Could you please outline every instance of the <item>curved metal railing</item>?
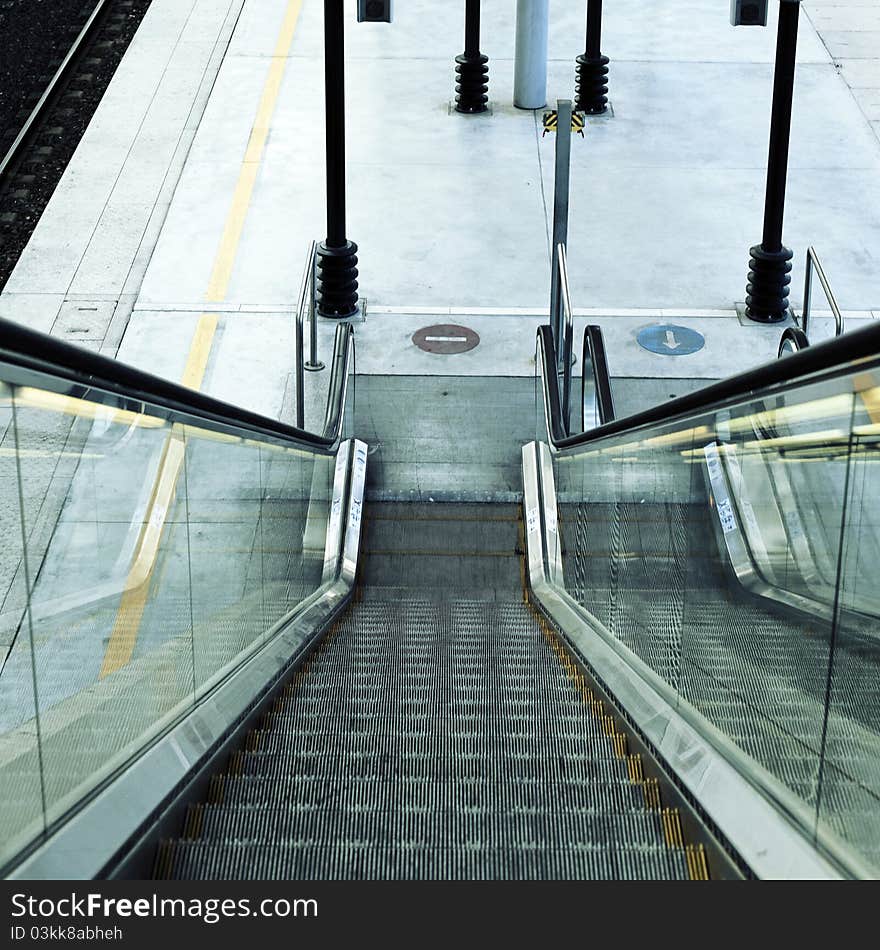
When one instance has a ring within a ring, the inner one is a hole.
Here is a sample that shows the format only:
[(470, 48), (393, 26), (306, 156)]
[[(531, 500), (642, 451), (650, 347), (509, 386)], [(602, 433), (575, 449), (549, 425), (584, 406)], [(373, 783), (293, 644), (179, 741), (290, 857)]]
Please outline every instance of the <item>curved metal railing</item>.
[(800, 328), (805, 334), (809, 335), (809, 322), (812, 308), (811, 304), (813, 280), (813, 273), (817, 276), (835, 321), (835, 336), (841, 336), (845, 329), (844, 318), (818, 256), (814, 247), (810, 246), (807, 251), (806, 260), (803, 312), (800, 321)]

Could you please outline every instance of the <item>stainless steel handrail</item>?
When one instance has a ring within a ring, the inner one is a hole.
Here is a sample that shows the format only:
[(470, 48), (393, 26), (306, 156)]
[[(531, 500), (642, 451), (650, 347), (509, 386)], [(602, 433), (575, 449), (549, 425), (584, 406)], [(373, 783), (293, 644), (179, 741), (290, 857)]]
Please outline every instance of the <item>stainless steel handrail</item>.
[(807, 250), (803, 310), (800, 326), (804, 333), (808, 335), (808, 323), (811, 311), (812, 276), (814, 270), (819, 278), (823, 291), (830, 306), (835, 322), (835, 336), (840, 336), (844, 331), (844, 319), (820, 261), (814, 247), (810, 245)]
[[(324, 368), (324, 364), (317, 359), (316, 262), (317, 243), (312, 240), (299, 292), (295, 332), (296, 370), (296, 424), (298, 428), (304, 428), (304, 371), (318, 371)], [(309, 361), (304, 363), (304, 323), (306, 308), (309, 312), (310, 330)]]

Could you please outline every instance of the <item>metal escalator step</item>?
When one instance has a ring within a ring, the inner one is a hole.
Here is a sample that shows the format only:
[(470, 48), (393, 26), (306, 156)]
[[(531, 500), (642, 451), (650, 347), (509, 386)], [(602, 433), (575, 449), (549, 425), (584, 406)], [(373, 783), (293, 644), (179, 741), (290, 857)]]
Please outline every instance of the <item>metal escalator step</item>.
[[(282, 782), (301, 777), (324, 780), (338, 778), (337, 773), (344, 770), (348, 779), (383, 779), (416, 780), (442, 782), (457, 780), (501, 782), (505, 780), (523, 782), (543, 780), (550, 784), (571, 781), (608, 784), (614, 781), (614, 772), (606, 761), (583, 758), (539, 758), (501, 759), (488, 763), (483, 755), (464, 755), (454, 759), (440, 759), (435, 755), (408, 755), (378, 760), (372, 755), (341, 755), (336, 766), (320, 754), (300, 754), (289, 758), (282, 768), (278, 762), (261, 762), (264, 768), (246, 773), (253, 777)], [(245, 766), (254, 764), (245, 761)]]
[[(163, 873), (180, 878), (473, 879), (570, 878), (688, 878), (685, 851), (667, 847), (660, 812), (647, 808), (643, 787), (630, 781), (626, 765), (543, 634), (532, 609), (522, 602), (518, 510), (468, 505), (387, 506), (375, 504), (367, 513), (367, 548), (374, 548), (363, 567), (366, 598), (356, 600), (229, 762), (212, 781), (209, 802), (191, 809), (184, 839), (165, 844), (160, 863)], [(476, 514), (489, 516), (483, 528), (473, 522)]]
[[(472, 701), (475, 694), (486, 693), (488, 687), (481, 688), (479, 677), (457, 683), (438, 677), (436, 680), (420, 678), (415, 685), (410, 681), (407, 690), (407, 696), (399, 703), (432, 707)], [(334, 693), (332, 681), (326, 681), (317, 689), (310, 690), (303, 700), (314, 708), (325, 708), (330, 715), (337, 707), (337, 703), (343, 701), (357, 702), (366, 716), (373, 710), (378, 716), (383, 710), (381, 686), (341, 688)], [(540, 690), (533, 684), (521, 684), (507, 689), (511, 702), (536, 701)], [(548, 689), (559, 701), (574, 704), (565, 686)], [(371, 675), (375, 670), (366, 669), (350, 671), (353, 675)]]
[(628, 847), (648, 848), (656, 846), (662, 834), (662, 823), (659, 813), (601, 813), (579, 810), (563, 810), (548, 802), (542, 810), (506, 812), (494, 808), (458, 808), (442, 810), (415, 809), (399, 802), (392, 802), (393, 808), (382, 808), (382, 801), (361, 806), (340, 807), (248, 808), (207, 807), (199, 815), (197, 839), (254, 844), (320, 844), (329, 837), (343, 844), (381, 846), (393, 841), (399, 848), (444, 848), (452, 840), (461, 848), (609, 848), (609, 842), (626, 841)]
[[(500, 708), (472, 695), (464, 696), (457, 700), (455, 705), (462, 720), (476, 716), (490, 718), (510, 716), (508, 721), (521, 720), (539, 721), (551, 729), (554, 724), (535, 705), (535, 689), (529, 689), (521, 693), (513, 692), (505, 697), (504, 706)], [(357, 691), (358, 703), (351, 706), (351, 714), (370, 719), (386, 716), (400, 718), (424, 714), (433, 708), (437, 715), (454, 716), (446, 695), (433, 694), (433, 702), (425, 704), (420, 697), (397, 697), (392, 710), (374, 691)], [(307, 684), (303, 685), (302, 691), (287, 697), (279, 709), (268, 714), (267, 721), (276, 717), (281, 721), (289, 718), (294, 721), (301, 715), (302, 720), (326, 718), (327, 685), (318, 693), (306, 692)], [(582, 713), (582, 698), (567, 687), (560, 690), (559, 702), (565, 704), (556, 715), (562, 720), (573, 723), (579, 721)], [(345, 690), (336, 707), (341, 716), (355, 694), (352, 690)]]
[(553, 781), (538, 777), (508, 783), (491, 781), (484, 778), (449, 778), (439, 781), (388, 773), (378, 769), (374, 774), (347, 775), (343, 783), (336, 784), (325, 775), (297, 774), (287, 776), (225, 775), (215, 785), (214, 800), (226, 807), (303, 807), (312, 805), (373, 802), (377, 798), (386, 802), (405, 801), (410, 807), (427, 809), (482, 808), (495, 807), (501, 811), (536, 809), (554, 801), (561, 811), (574, 809), (595, 813), (614, 812), (638, 813), (645, 808), (643, 791), (625, 778), (613, 777), (604, 780), (596, 773), (589, 782), (576, 779)]
[(302, 755), (320, 751), (332, 743), (336, 754), (361, 751), (366, 754), (398, 758), (435, 755), (447, 757), (493, 755), (503, 744), (508, 761), (515, 762), (519, 757), (531, 759), (549, 755), (603, 761), (615, 761), (611, 751), (604, 752), (598, 748), (585, 750), (580, 736), (570, 735), (563, 738), (555, 736), (486, 735), (478, 736), (466, 734), (452, 735), (390, 733), (352, 736), (341, 739), (327, 733), (294, 736), (296, 744), (285, 741), (286, 737), (271, 734), (260, 751), (247, 753), (248, 768), (273, 768), (271, 760), (276, 759), (283, 761), (292, 754)]
[(608, 781), (616, 773), (621, 775), (621, 763), (609, 752), (606, 758), (583, 755), (554, 754), (513, 756), (498, 749), (495, 756), (487, 760), (486, 752), (460, 752), (455, 755), (440, 755), (438, 750), (377, 755), (374, 750), (335, 753), (330, 757), (327, 743), (317, 751), (296, 751), (281, 755), (262, 756), (258, 753), (242, 753), (238, 761), (241, 771), (248, 774), (281, 777), (305, 774), (343, 779), (343, 775), (384, 775), (441, 780), (448, 778), (490, 778), (494, 780), (524, 781), (542, 778), (549, 782), (576, 780), (591, 782), (597, 779)]
[(407, 586), (421, 589), (438, 587), (464, 589), (471, 587), (516, 589), (520, 582), (520, 560), (512, 554), (475, 555), (469, 556), (418, 552), (404, 553), (372, 554), (365, 559), (362, 569), (361, 582), (366, 585), (394, 586), (404, 580)]
[[(329, 721), (324, 711), (314, 712), (305, 710), (300, 704), (291, 703), (283, 712), (271, 713), (261, 731), (271, 743), (277, 735), (368, 736), (389, 730), (397, 734), (422, 735), (438, 732), (447, 737), (452, 729), (462, 735), (482, 735), (494, 739), (535, 735), (554, 740), (575, 737), (582, 739), (589, 731), (577, 709), (562, 713), (547, 723), (537, 713), (505, 715), (504, 711), (487, 705), (484, 711), (477, 710), (466, 714), (459, 714), (446, 707), (430, 713), (423, 705), (416, 711), (409, 707), (403, 714), (396, 710), (386, 710), (367, 715), (360, 709), (350, 712), (342, 708), (334, 719)], [(592, 733), (596, 740), (604, 740), (604, 734), (599, 724), (593, 720)], [(265, 750), (267, 746), (260, 744), (260, 749)]]
[(436, 503), (392, 502), (372, 502), (367, 509), (367, 516), (370, 521), (408, 522), (427, 520), (462, 521), (470, 523), (516, 522), (521, 516), (521, 506), (515, 503), (443, 502)]
[(170, 857), (170, 879), (261, 880), (446, 880), (611, 879), (673, 879), (686, 880), (688, 876), (684, 852), (658, 847), (650, 849), (632, 848), (493, 849), (456, 847), (438, 848), (413, 848), (360, 846), (344, 843), (329, 845), (286, 845), (212, 844), (201, 842), (177, 841)]

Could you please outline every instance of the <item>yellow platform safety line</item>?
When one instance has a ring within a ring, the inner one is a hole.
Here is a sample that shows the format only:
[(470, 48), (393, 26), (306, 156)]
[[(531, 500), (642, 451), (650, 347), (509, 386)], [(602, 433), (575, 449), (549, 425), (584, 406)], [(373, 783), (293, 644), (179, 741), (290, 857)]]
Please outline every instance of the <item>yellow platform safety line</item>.
[[(184, 445), (181, 428), (174, 426), (168, 436), (132, 565), (128, 576), (99, 675), (101, 679), (127, 664), (132, 657), (148, 596), (151, 578), (162, 533), (183, 463)], [(210, 303), (222, 302), (226, 297), (259, 169), (263, 156), (302, 6), (302, 0), (290, 0), (272, 58), (232, 201), (214, 263), (205, 300)], [(218, 323), (217, 314), (202, 314), (198, 323), (182, 380), (183, 385), (198, 391), (202, 385)]]
[(302, 0), (290, 0), (284, 21), (273, 55), (233, 198), (215, 261), (206, 296), (207, 302), (222, 302), (226, 297), (246, 218), (271, 125), (302, 6)]

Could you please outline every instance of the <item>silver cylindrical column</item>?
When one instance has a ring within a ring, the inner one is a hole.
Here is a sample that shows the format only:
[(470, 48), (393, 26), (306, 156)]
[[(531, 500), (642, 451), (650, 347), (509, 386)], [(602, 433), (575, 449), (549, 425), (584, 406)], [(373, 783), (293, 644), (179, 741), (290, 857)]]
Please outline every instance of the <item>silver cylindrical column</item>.
[(546, 106), (549, 0), (517, 0), (514, 99), (514, 106), (524, 109), (538, 109)]

